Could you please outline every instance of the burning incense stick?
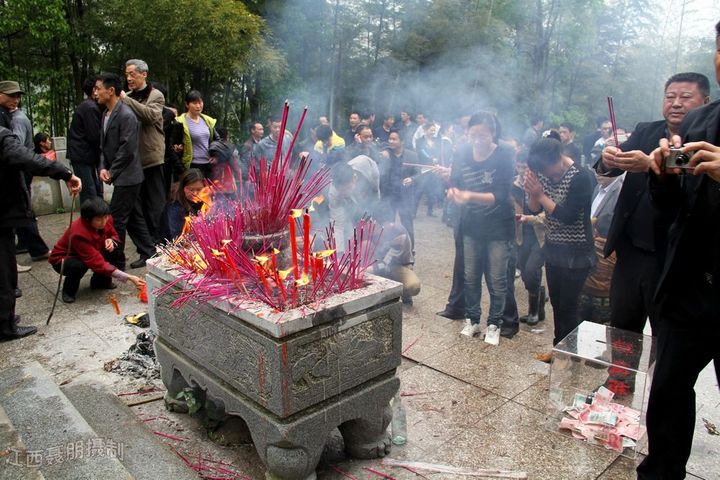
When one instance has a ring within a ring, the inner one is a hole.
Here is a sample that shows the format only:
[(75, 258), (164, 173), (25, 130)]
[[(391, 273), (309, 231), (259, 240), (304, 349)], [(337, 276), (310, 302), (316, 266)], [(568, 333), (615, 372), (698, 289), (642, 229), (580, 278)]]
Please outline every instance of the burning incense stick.
[(305, 273), (309, 273), (310, 271), (309, 253), (310, 249), (310, 216), (307, 208), (303, 216), (303, 268)]
[(614, 144), (617, 148), (619, 146), (617, 134), (617, 126), (614, 108), (613, 100), (612, 96), (608, 96), (607, 98), (609, 113), (610, 121), (613, 134)]

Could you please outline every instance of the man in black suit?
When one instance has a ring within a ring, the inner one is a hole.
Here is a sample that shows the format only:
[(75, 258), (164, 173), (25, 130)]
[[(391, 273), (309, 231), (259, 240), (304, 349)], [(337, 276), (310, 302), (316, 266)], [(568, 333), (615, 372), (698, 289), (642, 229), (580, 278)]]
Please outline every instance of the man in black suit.
[[(691, 451), (696, 411), (694, 386), (699, 374), (710, 361), (714, 360), (716, 375), (720, 381), (720, 249), (720, 105), (720, 100), (690, 112), (684, 119), (679, 134), (672, 137), (672, 142), (677, 148), (684, 144), (683, 152), (696, 151), (689, 165), (690, 169), (664, 168), (663, 164), (670, 153), (668, 140), (661, 140), (661, 148), (654, 151), (649, 178), (650, 194), (661, 210), (671, 205), (679, 209), (669, 233), (666, 260), (660, 275), (656, 297), (659, 304), (658, 351), (647, 414), (649, 454), (637, 469), (639, 479), (684, 479), (686, 474), (685, 467)], [(716, 44), (715, 63), (717, 79), (720, 83), (720, 21), (716, 26)]]
[(601, 159), (595, 166), (597, 172), (609, 176), (616, 176), (628, 171), (618, 199), (604, 250), (605, 258), (616, 252), (617, 260), (611, 281), (610, 300), (610, 326), (641, 333), (649, 316), (652, 329), (655, 335), (657, 314), (653, 299), (666, 247), (667, 230), (674, 217), (674, 207), (659, 209), (652, 204), (647, 187), (648, 169), (651, 162), (650, 153), (657, 148), (659, 140), (678, 133), (681, 122), (690, 110), (708, 102), (709, 98), (709, 81), (706, 76), (696, 73), (680, 73), (669, 78), (666, 83), (662, 109), (664, 120), (638, 124), (629, 140), (617, 148), (613, 146), (605, 147)]
[[(135, 241), (139, 251), (144, 248), (148, 258), (154, 254), (154, 248), (140, 209), (140, 204), (137, 200), (144, 177), (142, 166), (138, 152), (138, 122), (132, 110), (120, 101), (121, 81), (120, 77), (114, 74), (104, 74), (99, 77), (97, 92), (98, 103), (106, 108), (102, 120), (101, 141), (102, 163), (99, 178), (107, 184), (112, 184), (114, 189), (110, 205), (111, 214), (122, 245), (115, 250), (118, 256), (116, 266), (124, 271), (126, 261), (124, 251), (126, 231), (135, 239), (144, 239), (144, 242)], [(140, 219), (129, 224), (131, 217)]]
[(65, 181), (71, 194), (75, 195), (79, 193), (82, 185), (79, 178), (60, 162), (53, 162), (24, 147), (12, 131), (0, 125), (0, 191), (4, 194), (0, 195), (0, 341), (15, 340), (36, 333), (37, 328), (33, 326), (17, 326), (18, 317), (15, 313), (17, 280), (15, 241), (14, 228), (30, 225), (33, 218), (29, 195), (23, 172), (38, 176), (47, 176)]

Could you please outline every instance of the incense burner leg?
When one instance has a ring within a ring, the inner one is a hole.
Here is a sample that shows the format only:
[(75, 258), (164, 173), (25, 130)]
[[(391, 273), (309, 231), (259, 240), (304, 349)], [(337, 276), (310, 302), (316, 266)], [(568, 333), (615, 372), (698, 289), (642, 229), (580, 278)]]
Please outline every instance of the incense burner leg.
[(351, 457), (361, 459), (381, 458), (389, 454), (391, 449), (391, 440), (390, 436), (387, 432), (387, 428), (392, 418), (392, 412), (390, 407), (387, 405), (377, 410), (375, 415), (357, 419), (350, 420), (343, 423), (339, 428), (345, 443), (345, 450)]
[(189, 409), (186, 400), (178, 399), (177, 397), (183, 390), (191, 387), (177, 368), (161, 368), (161, 379), (167, 390), (164, 400), (166, 408), (170, 411), (180, 413), (188, 413)]
[(282, 446), (274, 445), (267, 445), (265, 449), (257, 448), (258, 454), (263, 458), (266, 468), (266, 480), (313, 480), (316, 478), (315, 469), (318, 463), (323, 449), (323, 445), (310, 447), (290, 444), (284, 441)]

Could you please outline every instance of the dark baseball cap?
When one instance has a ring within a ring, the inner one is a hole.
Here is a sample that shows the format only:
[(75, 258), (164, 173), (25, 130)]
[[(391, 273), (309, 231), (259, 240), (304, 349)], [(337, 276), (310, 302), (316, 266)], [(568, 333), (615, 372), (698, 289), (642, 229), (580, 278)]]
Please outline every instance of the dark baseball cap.
[(25, 93), (21, 90), (19, 83), (15, 81), (0, 81), (0, 93), (9, 95), (16, 94), (21, 94)]

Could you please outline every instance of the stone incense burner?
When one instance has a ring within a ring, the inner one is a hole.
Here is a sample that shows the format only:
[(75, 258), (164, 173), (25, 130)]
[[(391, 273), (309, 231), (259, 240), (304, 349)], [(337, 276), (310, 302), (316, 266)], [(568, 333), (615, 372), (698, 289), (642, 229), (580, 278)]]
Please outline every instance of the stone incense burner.
[(202, 400), (203, 408), (220, 418), (241, 417), (247, 425), (258, 453), (267, 468), (266, 477), (270, 479), (304, 480), (313, 478), (326, 440), (333, 429), (339, 428), (348, 454), (356, 458), (380, 458), (390, 452), (390, 438), (386, 430), (391, 419), (390, 400), (399, 388), (399, 380), (395, 374), (401, 360), (401, 284), (368, 274), (365, 287), (333, 296), (317, 304), (308, 305), (285, 312), (276, 312), (263, 303), (222, 301), (201, 304), (190, 301), (177, 309), (170, 305), (176, 297), (171, 292), (157, 296), (154, 291), (177, 278), (172, 268), (161, 256), (148, 262), (148, 284), (151, 327), (156, 335), (155, 348), (161, 368), (163, 382), (167, 388), (166, 405), (177, 406), (179, 393), (190, 387)]

